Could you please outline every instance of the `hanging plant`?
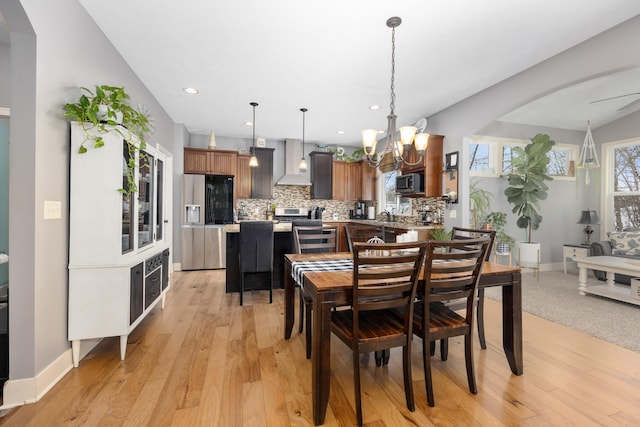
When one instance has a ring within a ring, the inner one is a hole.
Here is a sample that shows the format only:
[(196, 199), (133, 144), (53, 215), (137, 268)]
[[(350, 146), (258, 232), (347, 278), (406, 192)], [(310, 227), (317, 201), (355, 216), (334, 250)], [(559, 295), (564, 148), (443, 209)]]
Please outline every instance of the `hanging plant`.
[(135, 181), (135, 170), (137, 166), (145, 165), (148, 159), (144, 151), (146, 147), (145, 137), (150, 132), (149, 119), (145, 114), (132, 107), (128, 102), (130, 96), (125, 92), (124, 87), (119, 87), (107, 85), (95, 85), (95, 92), (81, 86), (83, 93), (77, 102), (64, 104), (64, 116), (79, 123), (85, 134), (85, 139), (80, 145), (78, 153), (83, 154), (87, 152), (86, 144), (91, 143), (95, 149), (104, 146), (103, 134), (113, 131), (117, 132), (128, 142), (129, 156), (129, 161), (127, 165), (127, 188), (117, 189), (122, 193), (128, 195), (137, 191), (137, 185)]

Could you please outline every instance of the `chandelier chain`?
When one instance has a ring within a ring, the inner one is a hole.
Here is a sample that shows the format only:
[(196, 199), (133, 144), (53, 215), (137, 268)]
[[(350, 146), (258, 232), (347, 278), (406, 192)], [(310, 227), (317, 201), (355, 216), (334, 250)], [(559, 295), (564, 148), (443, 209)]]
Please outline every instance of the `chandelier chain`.
[(391, 114), (393, 114), (395, 109), (395, 26), (392, 29), (392, 45), (391, 78), (391, 99), (390, 106)]

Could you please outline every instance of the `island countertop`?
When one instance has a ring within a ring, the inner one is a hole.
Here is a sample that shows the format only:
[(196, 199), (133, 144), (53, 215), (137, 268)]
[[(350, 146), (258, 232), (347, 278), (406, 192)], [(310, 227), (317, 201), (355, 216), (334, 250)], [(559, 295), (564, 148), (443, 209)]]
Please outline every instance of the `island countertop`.
[[(379, 226), (384, 226), (388, 228), (395, 228), (407, 230), (430, 230), (442, 227), (441, 225), (415, 225), (399, 222), (391, 222), (372, 220), (360, 220), (338, 221), (324, 220), (323, 223), (330, 224), (338, 222), (343, 223), (347, 222), (361, 224), (369, 224)], [(274, 222), (274, 232), (292, 232), (291, 223), (287, 222)], [(240, 226), (237, 222), (236, 224), (226, 224), (223, 230), (227, 233), (238, 233)]]

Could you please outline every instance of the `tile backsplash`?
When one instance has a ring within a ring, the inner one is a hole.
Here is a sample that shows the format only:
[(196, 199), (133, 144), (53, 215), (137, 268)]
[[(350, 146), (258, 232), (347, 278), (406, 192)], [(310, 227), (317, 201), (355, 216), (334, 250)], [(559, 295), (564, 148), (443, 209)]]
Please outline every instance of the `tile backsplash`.
[[(324, 208), (323, 219), (328, 220), (333, 219), (333, 213), (338, 214), (338, 221), (349, 221), (349, 210), (353, 210), (355, 201), (324, 200), (310, 199), (310, 186), (297, 186), (275, 185), (273, 189), (273, 197), (269, 199), (238, 199), (236, 205), (238, 212), (243, 211), (250, 219), (259, 220), (265, 219), (267, 208), (273, 204), (277, 207), (292, 207), (310, 210), (312, 206)], [(434, 213), (438, 210), (445, 212), (445, 202), (437, 198), (419, 198), (413, 199), (411, 216), (397, 216), (396, 221), (413, 225), (419, 220), (422, 209), (428, 205)], [(377, 202), (366, 202), (368, 206), (376, 206)], [(377, 214), (376, 219), (383, 220), (385, 216)]]

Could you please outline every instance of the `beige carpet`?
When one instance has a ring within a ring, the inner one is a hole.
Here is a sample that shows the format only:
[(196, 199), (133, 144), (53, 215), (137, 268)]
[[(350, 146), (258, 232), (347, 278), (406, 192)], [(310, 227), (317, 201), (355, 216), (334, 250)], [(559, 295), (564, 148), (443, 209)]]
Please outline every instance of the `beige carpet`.
[[(628, 304), (593, 295), (582, 296), (578, 294), (578, 274), (565, 274), (561, 271), (549, 271), (540, 273), (540, 280), (536, 281), (532, 274), (523, 273), (523, 310), (554, 322), (568, 326), (607, 341), (640, 353), (640, 305)], [(500, 289), (487, 289), (485, 296), (495, 300), (501, 300)], [(589, 283), (603, 283), (590, 276)]]

